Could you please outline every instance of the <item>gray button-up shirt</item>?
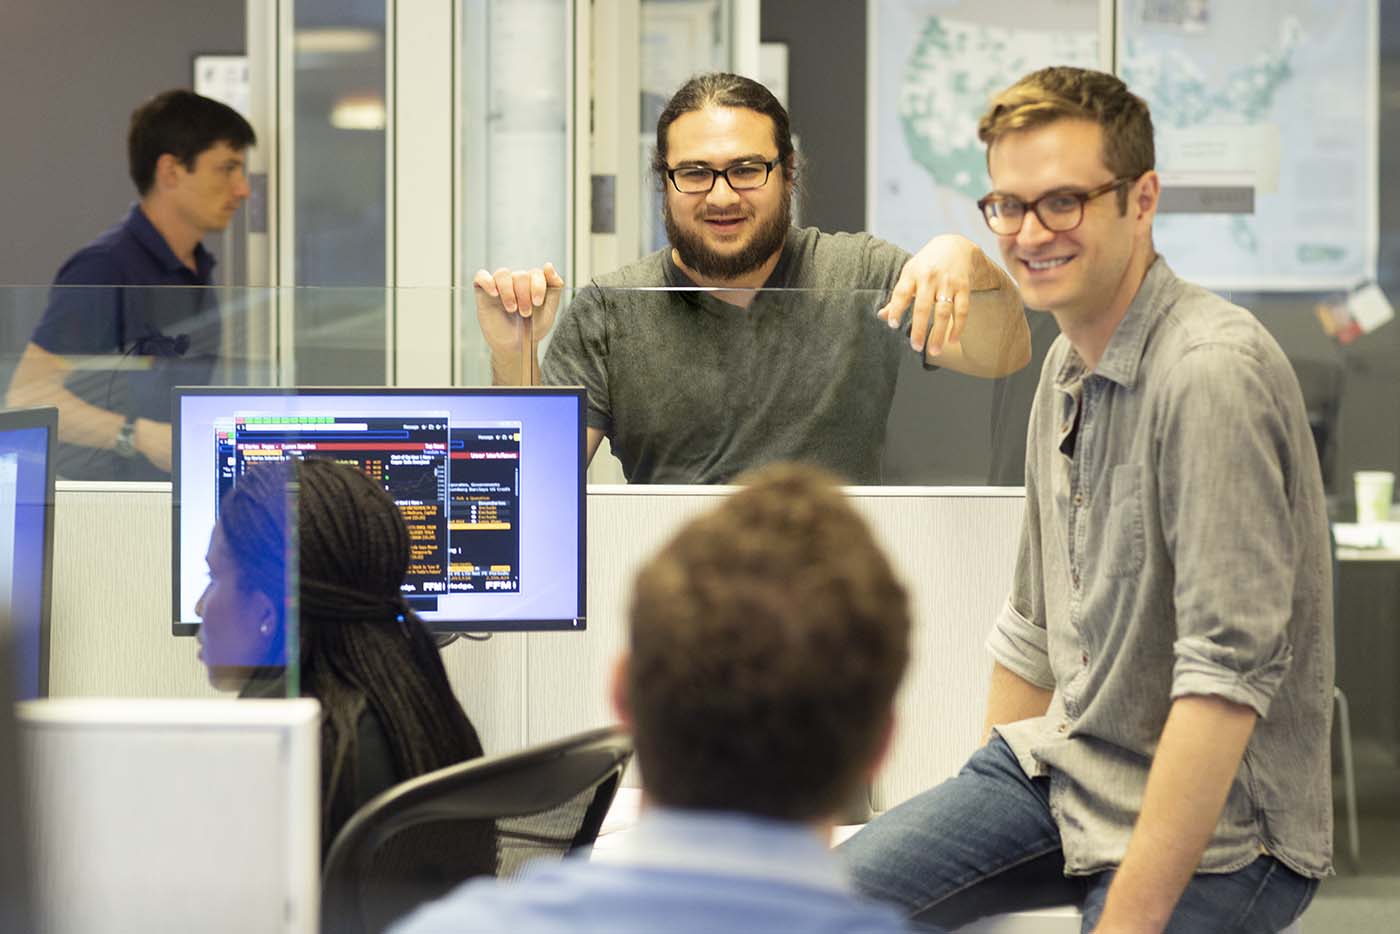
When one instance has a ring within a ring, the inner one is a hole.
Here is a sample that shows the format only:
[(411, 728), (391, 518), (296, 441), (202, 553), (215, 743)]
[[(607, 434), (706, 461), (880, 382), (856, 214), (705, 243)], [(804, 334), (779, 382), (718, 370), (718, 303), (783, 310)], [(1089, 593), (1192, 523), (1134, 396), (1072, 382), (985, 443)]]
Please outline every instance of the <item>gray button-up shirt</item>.
[(1267, 851), (1304, 876), (1321, 877), (1331, 870), (1330, 725), (1334, 672), (1329, 533), (1319, 466), (1296, 376), (1276, 342), (1248, 312), (1176, 277), (1159, 257), (1092, 373), (1062, 335), (1051, 348), (1037, 388), (1028, 436), (1025, 519), (1012, 592), (988, 642), (1001, 665), (1053, 694), (1046, 716), (998, 727), (1029, 775), (1051, 776), (1051, 809), (1061, 830), (1068, 874), (1090, 874), (1120, 864), (1141, 807), (1147, 776), (1170, 706), (1181, 695), (1213, 695), (1254, 709), (1260, 717), (1199, 871), (1232, 872)]

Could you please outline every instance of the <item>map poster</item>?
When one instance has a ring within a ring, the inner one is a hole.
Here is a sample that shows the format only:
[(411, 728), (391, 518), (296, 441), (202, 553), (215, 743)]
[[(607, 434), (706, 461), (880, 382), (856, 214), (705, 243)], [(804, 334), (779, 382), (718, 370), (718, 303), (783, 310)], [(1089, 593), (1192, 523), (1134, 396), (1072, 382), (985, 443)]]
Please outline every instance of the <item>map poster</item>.
[[(1119, 0), (1118, 74), (1150, 104), (1165, 205), (1154, 226), (1155, 245), (1179, 275), (1217, 290), (1276, 291), (1349, 290), (1375, 278), (1377, 257), (1378, 22), (1375, 0), (1235, 0), (1207, 3)], [(1244, 192), (1243, 200), (1227, 197), (1229, 191)]]
[(1026, 73), (1050, 65), (1102, 66), (1098, 0), (1056, 0), (1034, 3), (1005, 0), (870, 0), (868, 37), (867, 231), (914, 252), (936, 234), (953, 232), (967, 236), (996, 257), (996, 241), (978, 214), (976, 201), (989, 191), (984, 148), (975, 135), (977, 123), (992, 96)]

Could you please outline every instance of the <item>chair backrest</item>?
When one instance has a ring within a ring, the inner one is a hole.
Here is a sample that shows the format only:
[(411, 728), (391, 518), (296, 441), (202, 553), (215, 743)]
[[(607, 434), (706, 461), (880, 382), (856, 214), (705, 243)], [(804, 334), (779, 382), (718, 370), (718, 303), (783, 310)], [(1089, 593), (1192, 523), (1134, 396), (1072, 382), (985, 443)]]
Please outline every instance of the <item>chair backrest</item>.
[(562, 856), (592, 846), (632, 755), (631, 740), (611, 726), (515, 753), (478, 759), (429, 773), (397, 785), (368, 802), (345, 824), (330, 848), (322, 875), (322, 930), (337, 932), (378, 932), (412, 908), (445, 894), (464, 880), (479, 875), (514, 876), (530, 859)]

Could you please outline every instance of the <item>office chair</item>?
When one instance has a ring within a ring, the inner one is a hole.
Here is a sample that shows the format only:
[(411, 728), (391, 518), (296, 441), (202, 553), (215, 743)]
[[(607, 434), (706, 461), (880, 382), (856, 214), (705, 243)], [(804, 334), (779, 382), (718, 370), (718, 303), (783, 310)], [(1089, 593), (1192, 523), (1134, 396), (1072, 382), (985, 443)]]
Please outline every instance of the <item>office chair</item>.
[(322, 930), (336, 934), (368, 934), (382, 930), (416, 906), (442, 896), (464, 880), (481, 874), (510, 878), (532, 859), (586, 852), (596, 838), (632, 754), (631, 740), (611, 726), (514, 753), (481, 758), (423, 775), (390, 788), (364, 805), (342, 828), (329, 850), (322, 876)]

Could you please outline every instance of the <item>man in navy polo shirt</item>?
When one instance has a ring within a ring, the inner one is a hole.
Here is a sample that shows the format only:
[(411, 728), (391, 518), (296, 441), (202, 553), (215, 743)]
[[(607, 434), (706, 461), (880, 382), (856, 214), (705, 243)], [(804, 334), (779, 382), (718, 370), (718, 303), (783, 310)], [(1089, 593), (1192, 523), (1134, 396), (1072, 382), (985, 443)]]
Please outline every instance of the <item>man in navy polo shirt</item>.
[(167, 478), (171, 460), (170, 391), (173, 386), (208, 384), (220, 345), (221, 323), (211, 279), (215, 259), (201, 242), (205, 235), (224, 230), (249, 192), (243, 152), (256, 141), (251, 125), (231, 107), (185, 90), (171, 90), (156, 96), (133, 112), (128, 139), (129, 171), (140, 197), (122, 221), (68, 259), (58, 272), (47, 309), (19, 361), (6, 401), (11, 405), (51, 404), (60, 408), (58, 471), (69, 478), (139, 480)]

